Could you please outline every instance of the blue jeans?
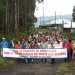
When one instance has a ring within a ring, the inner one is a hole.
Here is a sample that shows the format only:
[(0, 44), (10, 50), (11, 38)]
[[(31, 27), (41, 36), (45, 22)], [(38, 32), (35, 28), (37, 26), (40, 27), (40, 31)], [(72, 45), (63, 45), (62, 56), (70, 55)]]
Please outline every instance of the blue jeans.
[(25, 62), (28, 63), (28, 58), (25, 58)]

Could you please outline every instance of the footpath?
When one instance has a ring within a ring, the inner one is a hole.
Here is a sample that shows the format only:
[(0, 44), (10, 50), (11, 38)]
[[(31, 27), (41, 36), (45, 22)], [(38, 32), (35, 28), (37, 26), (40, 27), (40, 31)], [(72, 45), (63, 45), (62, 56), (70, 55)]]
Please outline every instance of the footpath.
[(54, 64), (50, 64), (50, 62), (46, 63), (41, 63), (43, 62), (37, 63), (27, 63), (27, 64), (23, 62), (16, 62), (16, 63), (11, 65), (7, 65), (6, 67), (0, 69), (0, 75), (55, 75), (55, 73), (58, 67), (59, 63), (58, 62)]

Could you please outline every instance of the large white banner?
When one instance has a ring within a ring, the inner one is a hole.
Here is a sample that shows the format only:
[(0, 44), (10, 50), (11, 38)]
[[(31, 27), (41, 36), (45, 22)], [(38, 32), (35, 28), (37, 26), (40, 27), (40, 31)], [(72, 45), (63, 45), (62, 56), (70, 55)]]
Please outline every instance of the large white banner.
[(67, 48), (60, 48), (56, 49), (58, 48), (52, 49), (13, 49), (7, 48), (3, 48), (3, 57), (7, 57), (20, 58), (67, 58)]

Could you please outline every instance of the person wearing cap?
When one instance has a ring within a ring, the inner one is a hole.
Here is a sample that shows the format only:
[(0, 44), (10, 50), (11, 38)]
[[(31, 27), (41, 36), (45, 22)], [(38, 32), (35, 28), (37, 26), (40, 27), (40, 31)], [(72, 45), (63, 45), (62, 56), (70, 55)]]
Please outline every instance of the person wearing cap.
[(3, 36), (1, 43), (0, 44), (2, 48), (6, 48), (8, 46), (8, 42), (6, 41), (4, 37)]
[(4, 37), (3, 37), (1, 42), (0, 43), (1, 48), (2, 47), (1, 51), (1, 55), (2, 55), (2, 51), (4, 47), (5, 49), (8, 45), (8, 42), (6, 41)]

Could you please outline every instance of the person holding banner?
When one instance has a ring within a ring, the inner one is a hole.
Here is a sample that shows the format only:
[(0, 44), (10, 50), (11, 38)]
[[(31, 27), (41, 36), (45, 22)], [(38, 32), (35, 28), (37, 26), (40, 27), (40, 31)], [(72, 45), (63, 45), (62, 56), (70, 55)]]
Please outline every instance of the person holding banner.
[[(55, 48), (54, 44), (58, 44), (59, 43), (55, 40), (57, 39), (52, 39), (51, 46), (51, 48)], [(53, 57), (51, 60), (51, 64), (54, 64), (55, 63), (55, 59)]]
[(3, 36), (1, 43), (0, 44), (1, 48), (2, 46), (1, 50), (1, 54), (2, 56), (2, 52), (3, 48), (4, 48), (8, 47), (8, 43)]
[[(48, 48), (54, 48), (53, 43), (54, 45), (53, 40), (54, 39), (50, 39), (48, 43)], [(55, 63), (55, 59), (52, 58), (51, 60), (51, 64), (54, 64)]]
[(1, 43), (0, 44), (2, 48), (4, 47), (5, 49), (8, 45), (8, 42), (6, 41), (4, 37), (3, 36)]
[[(25, 49), (30, 49), (30, 46), (27, 40), (25, 43)], [(30, 61), (32, 61), (28, 58), (25, 58), (25, 62), (28, 63)]]
[[(40, 44), (40, 48), (43, 49), (49, 48), (48, 47), (48, 46), (45, 38), (43, 38)], [(46, 63), (47, 61), (47, 59), (41, 59), (41, 61)]]
[[(14, 48), (17, 49), (22, 49), (22, 44), (21, 46), (20, 41), (18, 41)], [(17, 61), (21, 61), (21, 59), (17, 59)]]
[(22, 44), (21, 46), (20, 41), (17, 41), (19, 42), (15, 45), (15, 49), (22, 49)]
[[(34, 41), (33, 47), (31, 48), (35, 49), (39, 49), (40, 48), (38, 44), (37, 45), (37, 41)], [(40, 60), (36, 58), (34, 61), (36, 61), (38, 63)]]
[(8, 45), (8, 48), (14, 48), (14, 38), (12, 38)]

